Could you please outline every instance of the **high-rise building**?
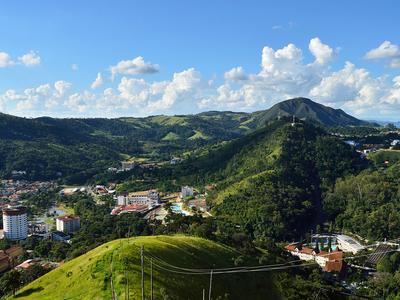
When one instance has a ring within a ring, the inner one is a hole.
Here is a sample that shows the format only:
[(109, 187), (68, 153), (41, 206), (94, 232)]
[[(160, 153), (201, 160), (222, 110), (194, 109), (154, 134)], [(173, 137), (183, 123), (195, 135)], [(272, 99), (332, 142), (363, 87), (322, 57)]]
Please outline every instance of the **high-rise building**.
[(9, 206), (3, 209), (3, 230), (5, 238), (11, 240), (22, 240), (27, 238), (28, 232), (27, 211), (26, 207), (20, 206)]
[(56, 219), (56, 226), (57, 230), (66, 233), (71, 233), (76, 231), (80, 229), (80, 219), (78, 216), (70, 215), (64, 215), (66, 216), (61, 216)]
[(181, 189), (181, 197), (184, 198), (193, 196), (194, 194), (193, 188), (188, 186), (183, 186)]

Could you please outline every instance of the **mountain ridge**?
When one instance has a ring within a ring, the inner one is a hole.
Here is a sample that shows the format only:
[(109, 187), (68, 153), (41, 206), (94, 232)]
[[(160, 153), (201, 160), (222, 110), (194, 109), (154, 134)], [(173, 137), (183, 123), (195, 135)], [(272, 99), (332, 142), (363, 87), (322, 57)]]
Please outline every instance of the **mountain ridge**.
[[(27, 172), (27, 179), (54, 179), (62, 177), (73, 183), (80, 183), (91, 178), (94, 174), (104, 172), (109, 167), (118, 165), (120, 161), (127, 157), (145, 156), (152, 160), (168, 160), (175, 155), (202, 147), (236, 139), (252, 132), (279, 118), (295, 115), (299, 119), (304, 119), (324, 127), (371, 124), (337, 110), (324, 106), (306, 98), (295, 98), (278, 103), (269, 109), (252, 113), (234, 112), (205, 112), (194, 115), (154, 116), (139, 118), (128, 117), (115, 119), (97, 118), (75, 118), (61, 119), (46, 117), (30, 119), (0, 114), (0, 177), (9, 177), (13, 170), (22, 170)], [(86, 159), (77, 159), (82, 156)]]

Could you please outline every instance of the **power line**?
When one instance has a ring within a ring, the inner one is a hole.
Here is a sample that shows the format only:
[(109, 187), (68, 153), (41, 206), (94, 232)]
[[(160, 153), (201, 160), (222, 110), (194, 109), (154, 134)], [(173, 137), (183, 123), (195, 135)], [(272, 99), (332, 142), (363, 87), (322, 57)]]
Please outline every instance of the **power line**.
[[(202, 272), (194, 271), (182, 271), (176, 270), (157, 264), (158, 263), (153, 263), (157, 268), (173, 273), (188, 275), (209, 275), (212, 271), (214, 275), (215, 274), (229, 274), (240, 273), (259, 272), (272, 271), (290, 269), (290, 268), (305, 267), (318, 264), (318, 263), (314, 261), (310, 263), (306, 263), (295, 265), (280, 266), (272, 267), (265, 267), (261, 266), (257, 268), (250, 269), (246, 267), (239, 269), (223, 271), (217, 271), (211, 270)], [(384, 254), (394, 252), (398, 252), (397, 248), (396, 250), (392, 250), (372, 253), (373, 254), (367, 254), (342, 258), (338, 260), (341, 261), (349, 259), (353, 259), (362, 257), (366, 257), (375, 254)]]
[(144, 300), (145, 295), (144, 292), (144, 259), (143, 246), (142, 244), (140, 253), (141, 257), (141, 292), (142, 300)]

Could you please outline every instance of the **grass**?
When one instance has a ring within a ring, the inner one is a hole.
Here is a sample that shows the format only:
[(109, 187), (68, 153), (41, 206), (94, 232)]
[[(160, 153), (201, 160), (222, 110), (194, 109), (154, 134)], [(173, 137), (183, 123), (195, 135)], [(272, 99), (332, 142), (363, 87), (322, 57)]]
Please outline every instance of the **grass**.
[(151, 117), (151, 121), (154, 123), (162, 125), (174, 126), (177, 125), (184, 126), (188, 124), (187, 122), (187, 118), (183, 116), (170, 116), (161, 115), (157, 116)]
[[(111, 299), (111, 275), (118, 299), (125, 299), (125, 264), (127, 271), (130, 287), (129, 291), (130, 299), (140, 299), (140, 282), (141, 278), (140, 255), (140, 245), (144, 246), (145, 251), (172, 264), (187, 268), (217, 268), (233, 266), (233, 260), (239, 256), (238, 252), (226, 246), (204, 239), (179, 235), (175, 236), (163, 236), (139, 237), (117, 240), (107, 243), (83, 255), (64, 264), (28, 285), (19, 291), (16, 296), (8, 299)], [(218, 274), (213, 277), (213, 299), (226, 295), (228, 299), (280, 299), (273, 282), (273, 277), (269, 273), (258, 273), (228, 275)], [(172, 273), (162, 270), (154, 266), (154, 299), (201, 299), (203, 288), (208, 293), (209, 275), (184, 275)], [(146, 299), (149, 299), (150, 283), (150, 268), (149, 258), (145, 255), (145, 287)]]
[(188, 138), (189, 140), (193, 140), (200, 139), (208, 140), (210, 137), (201, 132), (202, 131), (195, 130), (195, 134)]
[(400, 150), (391, 150), (383, 149), (376, 152), (372, 153), (368, 155), (368, 158), (371, 159), (374, 163), (379, 165), (384, 163), (385, 161), (389, 161), (390, 166), (391, 165), (399, 161), (400, 161)]
[(161, 139), (164, 141), (175, 141), (180, 139), (179, 135), (175, 134), (177, 133), (170, 132)]
[(57, 207), (55, 208), (62, 210), (67, 214), (72, 215), (75, 213), (74, 210), (74, 208), (72, 207), (67, 206), (63, 203), (58, 203)]

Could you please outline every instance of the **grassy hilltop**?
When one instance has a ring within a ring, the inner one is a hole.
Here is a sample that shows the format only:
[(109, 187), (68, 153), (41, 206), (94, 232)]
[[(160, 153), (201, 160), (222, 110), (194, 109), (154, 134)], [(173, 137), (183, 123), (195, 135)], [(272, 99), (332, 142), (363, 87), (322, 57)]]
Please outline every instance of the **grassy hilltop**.
[[(205, 239), (183, 236), (151, 236), (116, 240), (105, 244), (79, 257), (68, 262), (28, 285), (18, 292), (14, 299), (111, 299), (111, 261), (113, 266), (112, 277), (118, 299), (125, 299), (125, 284), (124, 265), (127, 265), (128, 277), (130, 285), (130, 299), (140, 299), (140, 245), (144, 246), (145, 251), (174, 265), (186, 268), (210, 268), (233, 267), (233, 262), (240, 254), (231, 248)], [(271, 275), (264, 273), (250, 273), (252, 274), (228, 275), (215, 275), (213, 279), (213, 299), (246, 299), (279, 299), (279, 294), (273, 283)], [(209, 275), (182, 275), (160, 270), (154, 267), (154, 299), (201, 299), (204, 288), (208, 293)], [(146, 299), (150, 299), (150, 263), (148, 258), (145, 258), (145, 283)]]

